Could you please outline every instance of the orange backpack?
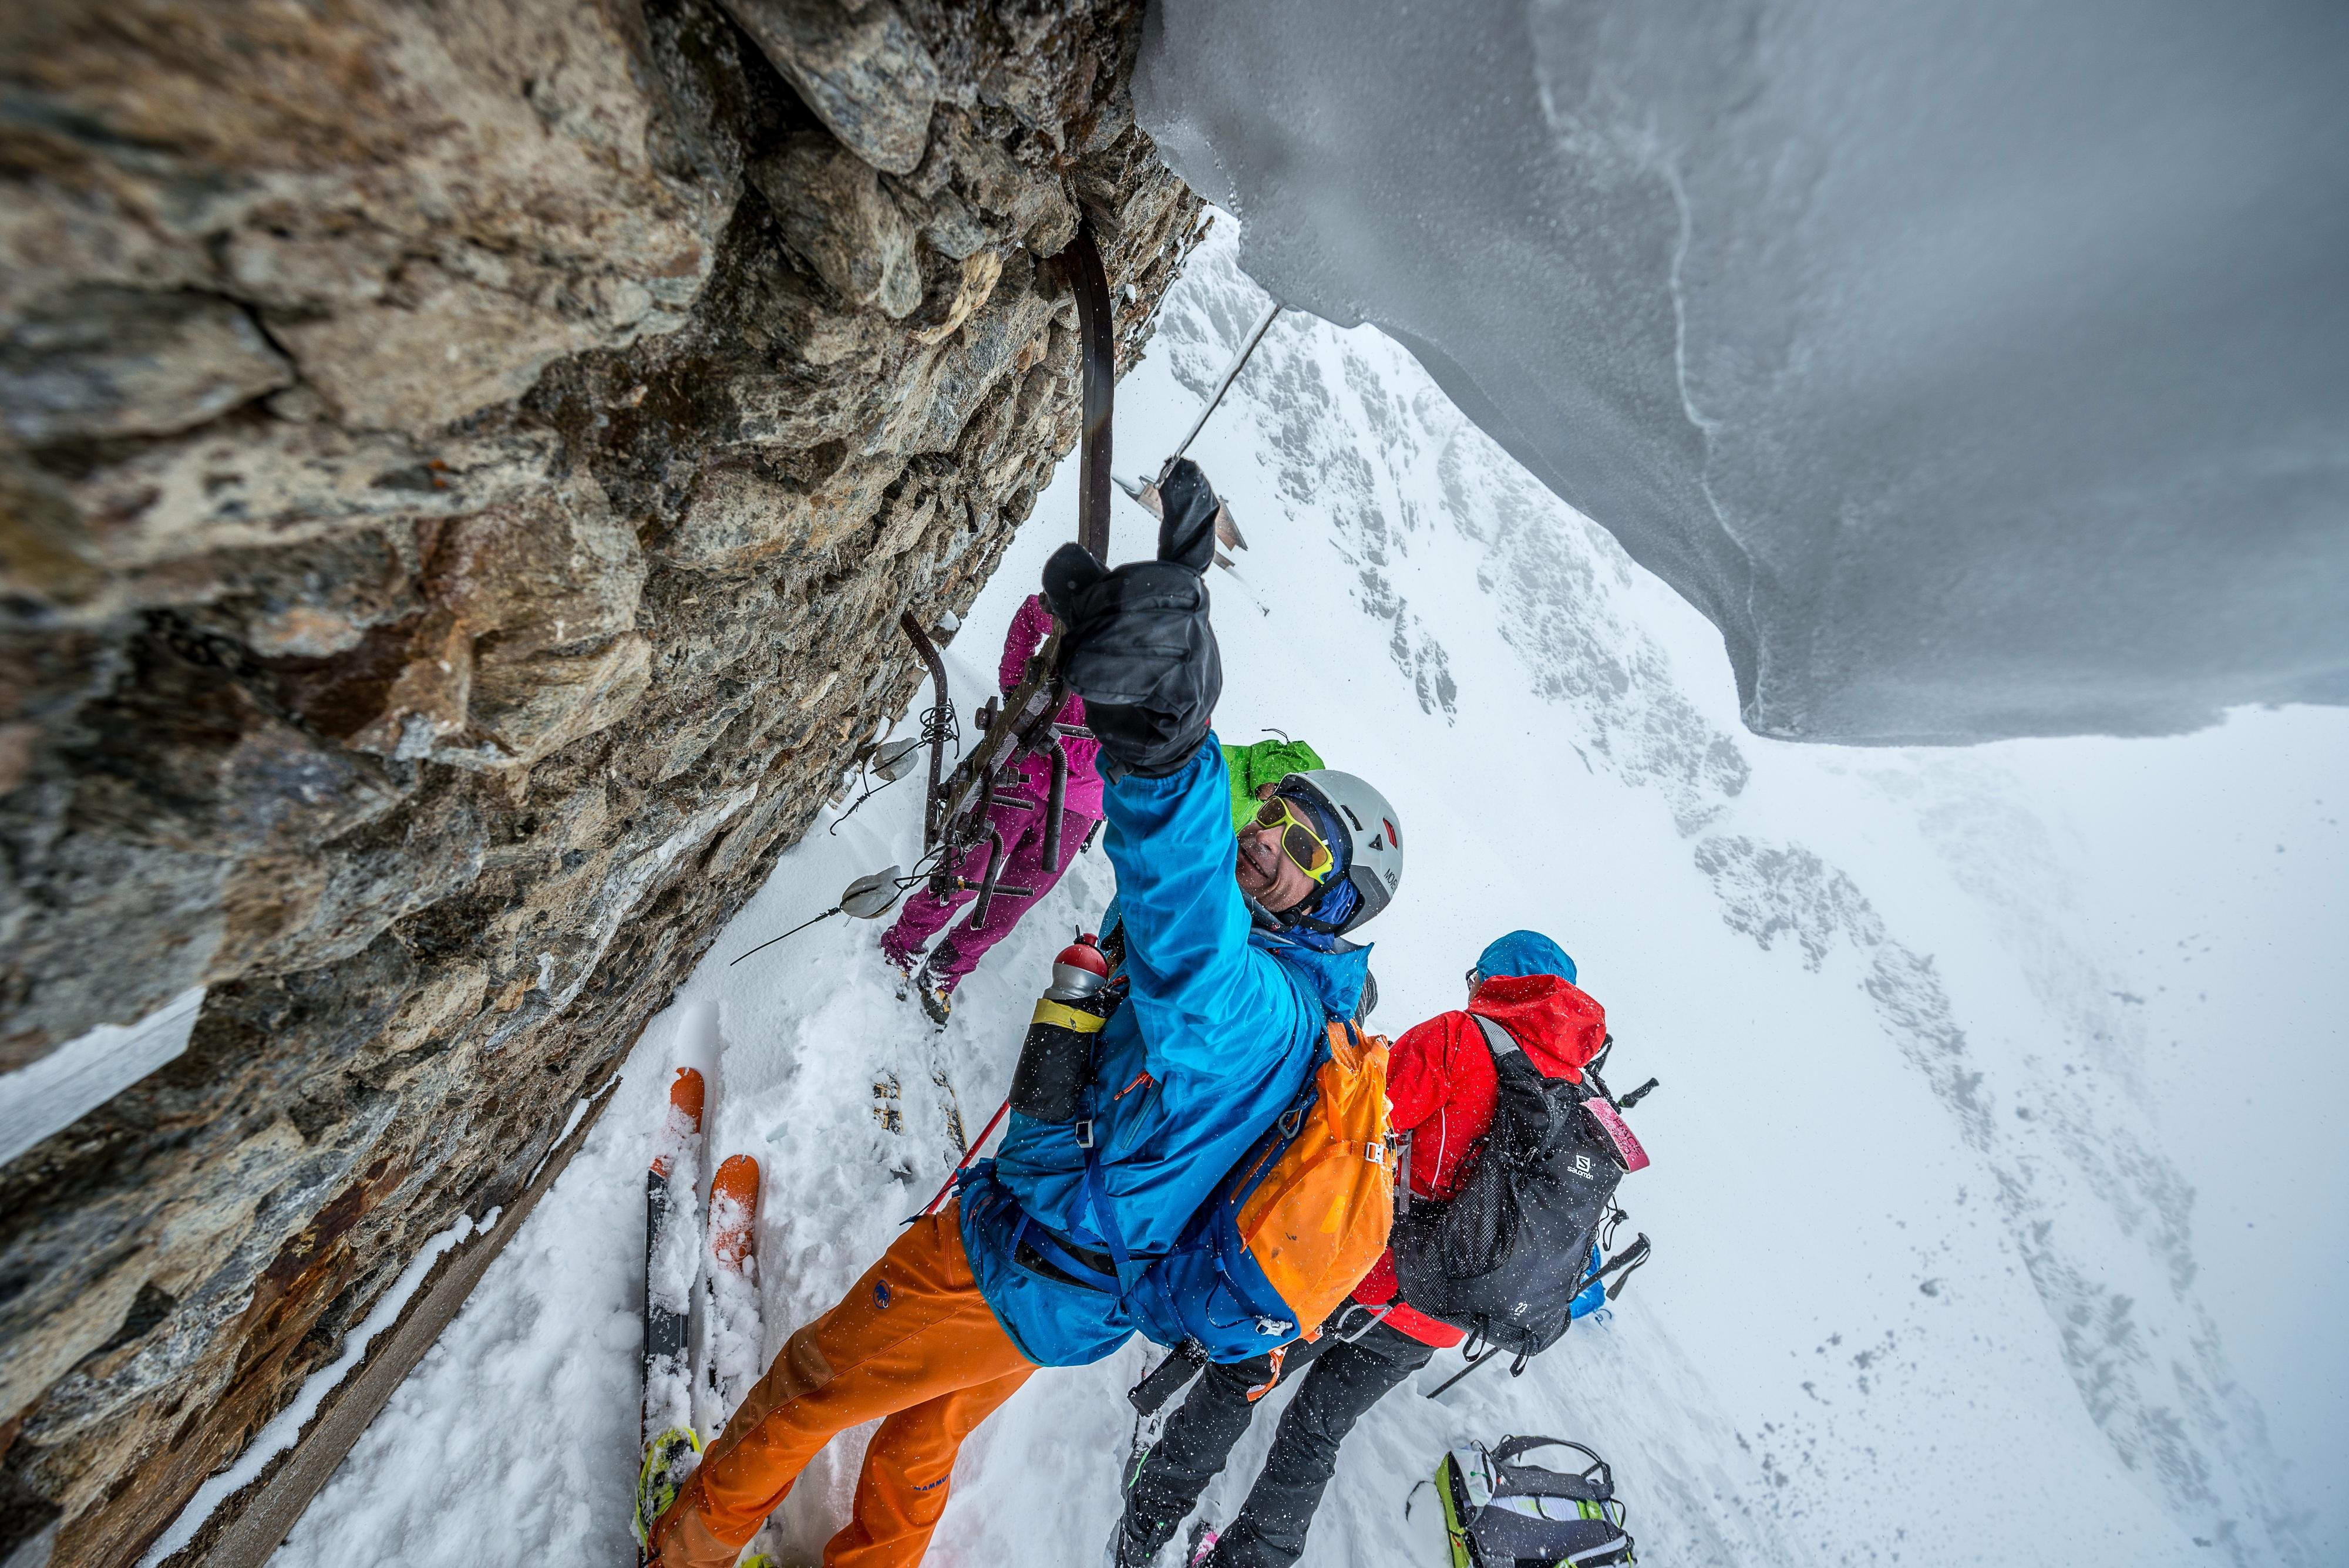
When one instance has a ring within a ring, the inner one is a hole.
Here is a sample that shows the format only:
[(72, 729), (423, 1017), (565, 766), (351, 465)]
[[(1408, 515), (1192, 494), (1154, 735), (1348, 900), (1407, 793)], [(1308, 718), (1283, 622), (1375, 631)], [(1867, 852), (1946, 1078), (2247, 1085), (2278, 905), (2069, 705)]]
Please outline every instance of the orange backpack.
[(1385, 1251), (1393, 1210), (1393, 1169), (1386, 1095), (1387, 1040), (1333, 1020), (1314, 1070), (1296, 1098), (1194, 1218), (1170, 1252), (1152, 1262), (1147, 1277), (1146, 1328), (1168, 1344), (1174, 1323), (1217, 1360), (1241, 1359), (1318, 1329)]

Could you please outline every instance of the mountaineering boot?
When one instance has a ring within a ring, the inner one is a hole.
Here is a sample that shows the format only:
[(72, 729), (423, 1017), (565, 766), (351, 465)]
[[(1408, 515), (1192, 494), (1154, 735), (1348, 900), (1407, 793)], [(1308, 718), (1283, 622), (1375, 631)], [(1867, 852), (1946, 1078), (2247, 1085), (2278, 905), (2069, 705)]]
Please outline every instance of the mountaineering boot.
[(916, 954), (896, 951), (885, 940), (879, 949), (882, 957), (894, 973), (895, 999), (902, 1002), (909, 999), (915, 973), (921, 961)]
[(1105, 1546), (1102, 1568), (1150, 1568), (1158, 1553), (1146, 1552), (1127, 1534), (1124, 1519), (1122, 1515), (1113, 1525), (1112, 1533)]
[(649, 1549), (651, 1527), (668, 1508), (697, 1467), (702, 1441), (690, 1428), (672, 1428), (660, 1434), (647, 1447), (639, 1475), (632, 1532), (640, 1545)]
[(938, 1029), (947, 1028), (952, 1009), (951, 990), (939, 982), (926, 961), (914, 983), (922, 1009)]
[[(1121, 1517), (1113, 1529), (1103, 1555), (1103, 1568), (1148, 1568), (1158, 1560), (1160, 1553), (1149, 1551), (1127, 1533), (1124, 1518)], [(1205, 1521), (1195, 1521), (1188, 1533), (1183, 1562), (1191, 1568), (1196, 1568), (1211, 1555), (1218, 1539), (1218, 1532), (1209, 1527)]]

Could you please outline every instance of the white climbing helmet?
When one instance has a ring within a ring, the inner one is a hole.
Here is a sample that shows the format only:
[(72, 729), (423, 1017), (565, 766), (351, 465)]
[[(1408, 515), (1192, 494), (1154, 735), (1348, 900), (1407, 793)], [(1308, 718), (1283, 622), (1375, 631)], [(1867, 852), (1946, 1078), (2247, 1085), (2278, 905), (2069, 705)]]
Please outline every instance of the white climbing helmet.
[(1397, 812), (1384, 795), (1356, 775), (1338, 770), (1323, 769), (1288, 774), (1275, 793), (1308, 793), (1343, 826), (1350, 842), (1346, 876), (1360, 896), (1357, 908), (1338, 929), (1343, 934), (1380, 914), (1390, 902), (1400, 884), (1403, 863)]

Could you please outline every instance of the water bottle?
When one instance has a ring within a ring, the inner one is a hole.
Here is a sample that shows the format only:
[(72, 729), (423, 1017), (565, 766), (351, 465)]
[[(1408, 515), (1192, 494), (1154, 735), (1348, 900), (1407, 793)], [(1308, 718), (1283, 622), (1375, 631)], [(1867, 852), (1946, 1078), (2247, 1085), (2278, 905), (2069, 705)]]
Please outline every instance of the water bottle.
[(1051, 983), (1038, 1000), (1017, 1064), (1009, 1096), (1011, 1107), (1036, 1121), (1058, 1125), (1075, 1123), (1083, 1113), (1085, 1091), (1092, 1078), (1093, 1042), (1116, 1002), (1107, 992), (1108, 961), (1088, 932), (1056, 955)]

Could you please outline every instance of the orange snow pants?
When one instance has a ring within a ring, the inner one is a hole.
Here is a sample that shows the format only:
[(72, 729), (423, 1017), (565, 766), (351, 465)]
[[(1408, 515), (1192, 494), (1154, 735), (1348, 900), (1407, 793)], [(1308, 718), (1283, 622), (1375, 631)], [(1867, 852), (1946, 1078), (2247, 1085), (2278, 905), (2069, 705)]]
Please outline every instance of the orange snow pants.
[(698, 1470), (654, 1528), (660, 1568), (732, 1568), (738, 1554), (816, 1453), (837, 1433), (883, 1417), (866, 1451), (854, 1496), (852, 1521), (826, 1543), (824, 1568), (911, 1568), (921, 1561), (947, 1499), (951, 1469), (962, 1440), (1019, 1388), (1036, 1369), (1006, 1334), (976, 1286), (959, 1235), (958, 1202), (913, 1223), (833, 1309), (796, 1332), (705, 1454)]

